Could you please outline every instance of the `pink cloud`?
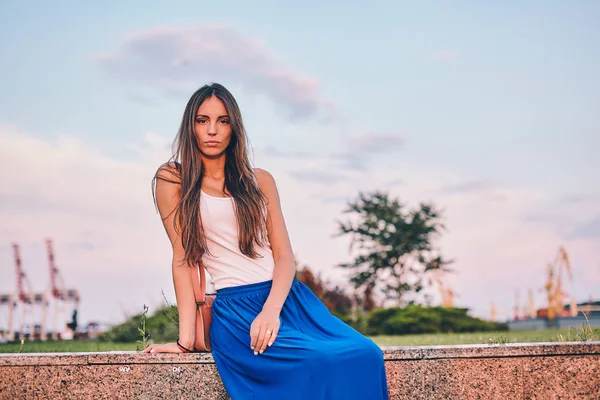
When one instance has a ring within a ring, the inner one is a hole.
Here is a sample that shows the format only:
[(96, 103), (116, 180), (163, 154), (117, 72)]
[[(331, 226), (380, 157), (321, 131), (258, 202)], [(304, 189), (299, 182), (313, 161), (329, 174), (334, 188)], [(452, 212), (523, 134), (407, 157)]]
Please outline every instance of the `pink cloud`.
[(185, 28), (161, 27), (128, 36), (117, 51), (105, 54), (97, 54), (91, 58), (113, 76), (131, 81), (149, 87), (158, 87), (166, 94), (189, 95), (199, 87), (208, 82), (217, 82), (238, 85), (250, 93), (264, 95), (284, 111), (290, 119), (311, 118), (335, 109), (333, 102), (321, 98), (318, 93), (319, 85), (317, 80), (300, 74), (282, 65), (274, 54), (260, 40), (242, 35), (228, 26), (210, 25), (197, 28)]

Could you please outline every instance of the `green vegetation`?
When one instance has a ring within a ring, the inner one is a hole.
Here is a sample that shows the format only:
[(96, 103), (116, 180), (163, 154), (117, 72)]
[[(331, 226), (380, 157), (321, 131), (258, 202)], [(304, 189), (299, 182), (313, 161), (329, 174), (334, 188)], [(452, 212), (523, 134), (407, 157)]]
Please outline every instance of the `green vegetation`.
[(144, 306), (144, 312), (142, 313), (141, 322), (141, 327), (137, 328), (141, 336), (141, 340), (137, 340), (136, 343), (138, 343), (142, 345), (141, 349), (137, 348), (135, 349), (138, 350), (142, 350), (146, 348), (147, 346), (147, 341), (150, 337), (146, 335), (146, 326), (148, 307), (145, 303)]
[(142, 345), (142, 349), (148, 346), (148, 340), (156, 343), (165, 342), (174, 342), (178, 336), (179, 332), (178, 321), (178, 312), (176, 306), (170, 305), (157, 310), (154, 314), (148, 317), (148, 308), (145, 304), (143, 313), (133, 316), (124, 322), (114, 326), (109, 330), (97, 338), (101, 342), (130, 343), (135, 341)]
[[(379, 335), (370, 337), (380, 346), (422, 346), (445, 345), (480, 344), (526, 343), (533, 342), (560, 342), (569, 337), (569, 330), (546, 330), (544, 331), (507, 331), (487, 332), (432, 334), (406, 335)], [(121, 351), (136, 351), (140, 343), (134, 342), (124, 343), (89, 341), (69, 341), (25, 342), (21, 353), (53, 352), (98, 352)], [(20, 342), (0, 345), (0, 353), (19, 353)], [(570, 341), (579, 341), (571, 328)]]
[[(539, 342), (557, 342), (561, 341), (559, 336), (568, 334), (568, 330), (545, 330), (541, 331), (506, 331), (484, 332), (460, 333), (430, 334), (408, 335), (380, 335), (371, 337), (375, 343), (381, 346), (423, 346), (446, 345), (483, 344), (526, 343)], [(577, 341), (574, 337), (571, 341)]]
[(122, 351), (135, 351), (139, 345), (136, 343), (124, 343), (102, 342), (91, 340), (70, 340), (60, 341), (50, 340), (43, 342), (37, 340), (35, 341), (24, 341), (22, 347), (20, 341), (4, 344), (0, 344), (0, 353), (36, 353), (55, 352), (60, 353), (65, 352), (69, 353), (74, 352), (99, 352)]
[(570, 326), (566, 336), (562, 335), (559, 336), (560, 341), (572, 341), (576, 340), (584, 342), (589, 341), (596, 341), (600, 340), (600, 329), (593, 329), (586, 314), (584, 313), (582, 314), (586, 317), (587, 324), (580, 323), (580, 327), (576, 327)]
[(497, 331), (508, 330), (507, 324), (486, 321), (467, 315), (468, 309), (460, 308), (428, 307), (417, 305), (410, 305), (403, 308), (394, 308), (376, 309), (371, 312), (366, 319), (366, 334), (372, 335), (383, 334), (394, 335), (428, 333), (447, 333)]
[(497, 345), (501, 344), (505, 344), (509, 343), (508, 338), (505, 336), (500, 336), (496, 338), (490, 338), (489, 343), (490, 344), (495, 344)]
[[(467, 315), (467, 309), (459, 308), (427, 307), (416, 305), (411, 305), (401, 308), (374, 309), (371, 313), (363, 313), (354, 320), (345, 314), (334, 313), (339, 318), (365, 335), (393, 335), (431, 333), (502, 331), (507, 329), (507, 324), (490, 322)], [(99, 341), (106, 342), (128, 343), (135, 342), (142, 344), (142, 349), (146, 347), (148, 339), (154, 342), (174, 342), (178, 336), (178, 325), (168, 316), (170, 312), (177, 312), (171, 306), (156, 311), (152, 316), (146, 316), (147, 306), (142, 314), (131, 317), (126, 321), (114, 327), (99, 337)]]
[(433, 244), (445, 228), (441, 212), (432, 203), (420, 203), (418, 207), (409, 209), (397, 199), (391, 198), (387, 192), (375, 191), (371, 193), (359, 192), (358, 199), (348, 203), (343, 214), (351, 214), (352, 218), (344, 222), (338, 221), (338, 232), (336, 236), (349, 235), (351, 240), (351, 249), (355, 248), (359, 251), (352, 262), (339, 264), (339, 267), (349, 270), (351, 283), (357, 288), (373, 287), (387, 298), (396, 300), (398, 306), (409, 304), (419, 298), (423, 290), (430, 286), (433, 280), (450, 271), (449, 265), (454, 261), (443, 258)]

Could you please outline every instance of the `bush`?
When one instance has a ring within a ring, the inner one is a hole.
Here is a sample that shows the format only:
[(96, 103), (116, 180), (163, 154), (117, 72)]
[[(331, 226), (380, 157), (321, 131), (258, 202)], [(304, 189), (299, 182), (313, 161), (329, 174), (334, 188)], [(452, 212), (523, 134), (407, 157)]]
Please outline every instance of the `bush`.
[(508, 330), (507, 324), (490, 322), (469, 316), (468, 309), (459, 308), (425, 307), (418, 305), (410, 305), (403, 308), (397, 308), (377, 309), (370, 313), (367, 320), (365, 333), (371, 335), (386, 334), (391, 335), (396, 334), (400, 335), (404, 334), (464, 332)]
[(388, 320), (384, 324), (383, 330), (384, 334), (405, 334), (428, 333), (435, 333), (440, 332), (441, 318), (440, 314), (434, 309), (411, 305), (402, 310), (402, 312), (398, 312)]
[(331, 313), (340, 319), (348, 325), (362, 333), (367, 331), (367, 316), (365, 313), (361, 313), (354, 319), (348, 314), (341, 314), (334, 312)]
[[(177, 307), (169, 306), (157, 310), (153, 315), (146, 318), (146, 334), (153, 342), (173, 342), (177, 339), (179, 329), (177, 323), (170, 319), (166, 314), (177, 317)], [(142, 313), (129, 318), (128, 320), (118, 325), (113, 326), (103, 334), (98, 337), (98, 340), (103, 341), (130, 343), (140, 339), (141, 337), (138, 327), (141, 327)]]
[(367, 324), (367, 329), (366, 333), (370, 335), (375, 335), (384, 333), (382, 329), (386, 321), (397, 314), (397, 308), (375, 308), (372, 312), (368, 314), (366, 318)]

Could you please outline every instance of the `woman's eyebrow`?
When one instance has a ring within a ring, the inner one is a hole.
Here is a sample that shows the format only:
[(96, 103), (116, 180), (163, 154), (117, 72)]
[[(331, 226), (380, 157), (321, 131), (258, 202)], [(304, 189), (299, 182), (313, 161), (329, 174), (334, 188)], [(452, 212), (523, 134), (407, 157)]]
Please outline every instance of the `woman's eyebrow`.
[[(197, 114), (196, 117), (202, 117), (208, 119), (209, 119), (211, 118), (205, 115), (199, 114)], [(221, 118), (229, 118), (229, 116), (227, 115), (222, 115), (218, 117), (218, 119)]]

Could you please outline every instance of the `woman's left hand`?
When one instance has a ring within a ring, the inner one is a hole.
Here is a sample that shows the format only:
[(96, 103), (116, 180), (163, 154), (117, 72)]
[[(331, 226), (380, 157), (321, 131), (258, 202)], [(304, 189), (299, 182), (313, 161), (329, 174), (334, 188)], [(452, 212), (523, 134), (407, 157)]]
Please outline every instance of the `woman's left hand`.
[(145, 348), (142, 352), (145, 353), (182, 353), (183, 351), (178, 347), (176, 343), (167, 343), (165, 344), (152, 344)]
[(267, 346), (271, 346), (276, 339), (280, 326), (280, 321), (279, 312), (275, 311), (269, 311), (263, 309), (256, 317), (252, 323), (250, 329), (251, 343), (250, 345), (253, 350), (255, 355), (263, 353)]

